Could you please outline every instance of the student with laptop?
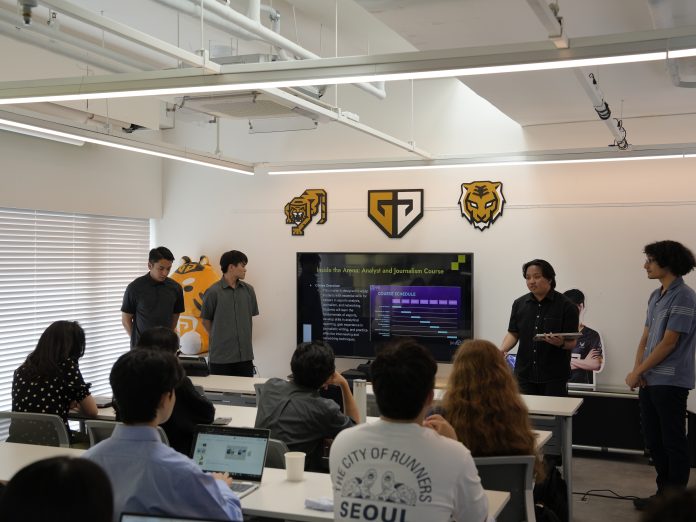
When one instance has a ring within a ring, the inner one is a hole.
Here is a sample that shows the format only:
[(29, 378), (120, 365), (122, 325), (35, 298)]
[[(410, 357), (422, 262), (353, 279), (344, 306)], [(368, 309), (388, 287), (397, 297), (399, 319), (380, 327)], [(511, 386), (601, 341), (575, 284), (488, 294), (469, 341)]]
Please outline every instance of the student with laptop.
[(380, 420), (343, 431), (334, 440), (330, 453), (330, 466), (334, 497), (335, 521), (372, 520), (378, 515), (381, 520), (484, 522), (488, 515), (488, 502), (469, 450), (456, 440), (454, 429), (439, 414), (423, 420), (432, 403), (437, 365), (430, 352), (413, 340), (401, 339), (379, 351), (371, 367), (373, 389), (381, 414)]
[[(256, 387), (257, 395), (257, 414), (254, 427), (271, 429), (271, 438), (278, 439), (286, 443), (291, 451), (301, 451), (307, 454), (305, 468), (310, 471), (320, 471), (326, 467), (321, 465), (323, 439), (335, 437), (340, 431), (356, 424), (359, 419), (358, 408), (346, 379), (335, 370), (335, 359), (333, 351), (329, 345), (319, 341), (301, 343), (296, 349), (291, 360), (292, 379), (288, 381), (272, 377), (262, 385)], [(335, 401), (320, 396), (319, 389), (331, 384), (338, 385), (341, 390), (345, 412), (343, 412)]]
[(260, 486), (264, 469), (270, 434), (269, 430), (249, 428), (209, 425), (198, 425), (195, 430), (193, 447), (191, 453), (193, 460), (203, 471), (211, 473), (227, 473), (233, 480), (230, 488), (241, 498), (255, 490)]
[(109, 477), (114, 491), (114, 520), (118, 522), (121, 512), (152, 514), (175, 514), (179, 516), (204, 517), (234, 521), (243, 520), (239, 499), (230, 489), (231, 480), (228, 475), (219, 473), (205, 474), (194, 461), (162, 443), (156, 428), (170, 417), (176, 398), (175, 389), (183, 376), (183, 370), (174, 355), (152, 350), (133, 350), (121, 356), (111, 369), (110, 382), (123, 424), (116, 427), (111, 437), (101, 442), (87, 451), (84, 457), (100, 465)]

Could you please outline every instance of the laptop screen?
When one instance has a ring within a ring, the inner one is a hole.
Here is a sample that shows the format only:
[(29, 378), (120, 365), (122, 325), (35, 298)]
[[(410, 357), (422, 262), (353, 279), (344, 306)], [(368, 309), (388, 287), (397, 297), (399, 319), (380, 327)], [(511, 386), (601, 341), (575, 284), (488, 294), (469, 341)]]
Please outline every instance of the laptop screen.
[(120, 522), (223, 522), (222, 520), (216, 519), (182, 518), (174, 517), (167, 515), (151, 515), (127, 513), (122, 513), (120, 520)]
[(206, 472), (228, 472), (233, 478), (245, 480), (260, 481), (262, 476), (270, 433), (269, 430), (261, 429), (199, 425), (196, 429), (192, 452), (192, 459)]

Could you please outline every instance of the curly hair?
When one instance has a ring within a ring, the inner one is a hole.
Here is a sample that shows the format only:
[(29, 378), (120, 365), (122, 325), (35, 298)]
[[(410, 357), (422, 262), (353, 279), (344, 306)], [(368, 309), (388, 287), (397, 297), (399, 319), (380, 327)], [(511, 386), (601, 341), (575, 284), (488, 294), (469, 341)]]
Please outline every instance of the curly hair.
[(682, 276), (692, 271), (696, 265), (696, 260), (692, 251), (680, 243), (675, 241), (665, 240), (652, 243), (645, 246), (644, 253), (648, 256), (653, 258), (661, 268), (667, 268), (670, 272), (676, 276)]
[[(458, 438), (471, 452), (473, 456), (527, 455), (536, 454), (535, 436), (532, 431), (527, 408), (521, 397), (517, 383), (501, 352), (490, 341), (473, 339), (464, 342), (455, 353), (452, 370), (442, 404), (445, 417), (455, 429)], [(543, 476), (543, 462), (538, 458), (535, 468), (537, 479)]]

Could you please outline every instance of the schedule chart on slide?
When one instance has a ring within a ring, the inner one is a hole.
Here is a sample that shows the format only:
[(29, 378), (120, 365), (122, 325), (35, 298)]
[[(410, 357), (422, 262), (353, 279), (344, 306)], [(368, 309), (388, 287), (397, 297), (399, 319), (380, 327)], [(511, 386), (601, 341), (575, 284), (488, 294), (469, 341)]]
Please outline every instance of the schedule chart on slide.
[(370, 287), (371, 333), (379, 337), (405, 336), (420, 338), (438, 338), (453, 341), (458, 338), (458, 325), (460, 313), (460, 299), (461, 291), (459, 287), (407, 286), (396, 286), (374, 285)]

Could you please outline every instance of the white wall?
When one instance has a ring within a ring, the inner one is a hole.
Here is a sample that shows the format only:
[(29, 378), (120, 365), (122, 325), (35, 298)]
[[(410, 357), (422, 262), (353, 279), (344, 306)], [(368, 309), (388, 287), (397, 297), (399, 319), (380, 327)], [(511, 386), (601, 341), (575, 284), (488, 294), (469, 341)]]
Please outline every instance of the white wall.
[[(664, 160), (656, 161), (494, 169), (463, 169), (459, 171), (297, 176), (235, 176), (168, 162), (164, 179), (164, 206), (162, 219), (155, 222), (157, 241), (170, 247), (177, 257), (208, 255), (214, 263), (225, 249), (241, 249), (250, 258), (247, 279), (257, 290), (261, 315), (255, 319), (254, 341), (257, 363), (263, 376), (286, 376), (295, 342), (295, 251), (371, 251), (474, 252), (475, 335), (498, 343), (505, 333), (512, 300), (527, 291), (521, 273), (522, 263), (535, 257), (547, 258), (555, 267), (560, 291), (577, 286), (587, 295), (586, 323), (602, 332), (607, 349), (607, 366), (598, 381), (607, 384), (621, 384), (632, 363), (635, 347), (642, 329), (647, 298), (655, 283), (647, 280), (642, 269), (644, 244), (665, 238), (681, 241), (696, 249), (692, 227), (696, 219), (696, 184), (691, 179), (696, 160)], [(425, 188), (425, 216), (403, 239), (389, 239), (366, 217), (366, 191), (379, 188)], [(461, 183), (483, 179), (502, 181), (507, 202), (502, 218), (490, 229), (480, 233), (461, 217), (457, 204)], [(283, 213), (284, 204), (307, 188), (325, 188), (328, 193), (328, 222), (323, 225), (310, 224), (303, 237), (292, 237)], [(690, 285), (696, 285), (696, 275), (686, 277)]]
[(80, 147), (0, 130), (0, 155), (2, 162), (0, 173), (0, 206), (4, 207), (49, 210), (104, 215), (149, 218), (160, 217), (162, 209), (162, 195), (161, 182), (162, 161), (158, 158), (87, 144)]

